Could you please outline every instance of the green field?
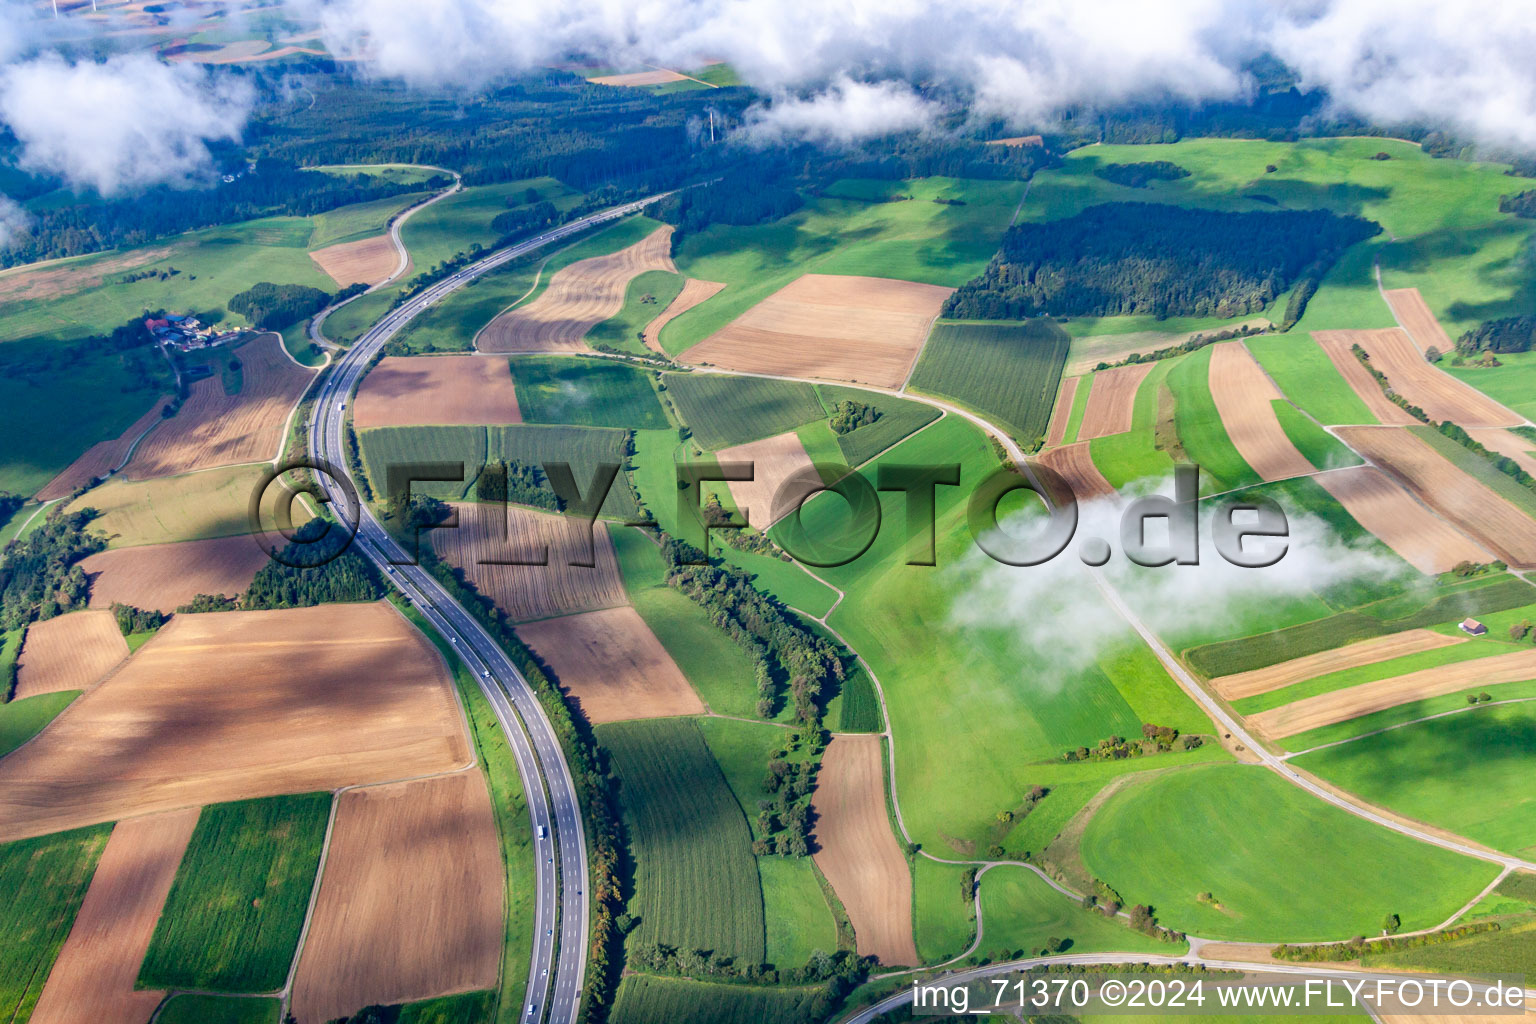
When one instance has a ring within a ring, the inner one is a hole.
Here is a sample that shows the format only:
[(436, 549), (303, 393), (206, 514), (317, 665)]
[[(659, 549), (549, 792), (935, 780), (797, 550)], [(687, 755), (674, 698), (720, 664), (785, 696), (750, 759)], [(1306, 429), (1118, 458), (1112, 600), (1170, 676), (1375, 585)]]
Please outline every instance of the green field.
[(851, 388), (818, 384), (817, 390), (828, 413), (833, 413), (839, 401), (848, 400), (873, 406), (881, 415), (873, 422), (836, 436), (836, 443), (841, 452), (841, 460), (850, 466), (859, 466), (938, 418), (940, 411), (924, 403), (904, 400)]
[(155, 1018), (156, 1024), (278, 1024), (280, 1013), (280, 1000), (273, 998), (242, 998), (196, 994), (181, 994), (169, 999)]
[(839, 714), (836, 728), (838, 732), (879, 732), (882, 728), (882, 719), (877, 691), (867, 672), (860, 665), (847, 675), (841, 686)]
[[(1399, 913), (1405, 931), (1430, 927), (1444, 920), (1492, 879), (1497, 868), (1399, 836), (1316, 799), (1260, 767), (1212, 766), (1161, 774), (1115, 793), (1090, 821), (1082, 839), (1081, 856), (1089, 871), (1116, 888), (1127, 902), (1153, 905), (1163, 925), (1211, 938), (1274, 941), (1338, 940), (1376, 932), (1387, 913)], [(1197, 899), (1201, 892), (1210, 892), (1219, 906)]]
[(827, 416), (813, 385), (808, 384), (696, 372), (687, 374), (669, 373), (662, 377), (667, 393), (698, 444), (707, 450), (733, 446), (783, 433)]
[(685, 279), (682, 275), (665, 271), (653, 271), (638, 274), (627, 286), (625, 300), (620, 312), (608, 319), (593, 326), (584, 337), (588, 344), (597, 349), (609, 348), (644, 355), (652, 354), (639, 337), (643, 329), (663, 311), (681, 292)]
[(1272, 407), (1281, 426), (1289, 439), (1312, 465), (1319, 470), (1324, 470), (1361, 464), (1363, 460), (1340, 441), (1328, 433), (1288, 400), (1272, 400)]
[(1383, 729), (1395, 729), (1426, 717), (1450, 711), (1463, 712), (1472, 707), (1466, 697), (1486, 692), (1497, 702), (1536, 697), (1536, 681), (1522, 681), (1513, 683), (1476, 687), (1456, 693), (1405, 703), (1368, 715), (1350, 719), (1287, 737), (1286, 746), (1293, 751), (1305, 752), (1327, 744), (1352, 740)]
[(519, 406), (525, 422), (639, 429), (664, 429), (670, 426), (651, 382), (652, 374), (631, 365), (609, 359), (551, 356), (519, 356), (510, 361)]
[(460, 500), (469, 492), (480, 469), (487, 462), (488, 428), (477, 426), (431, 426), (427, 427), (393, 427), (358, 431), (358, 439), (368, 479), (376, 498), (381, 501), (386, 498), (387, 467), (417, 463), (463, 463), (463, 478), (457, 482), (416, 481), (411, 484), (411, 494), (423, 494), (447, 500)]
[(91, 526), (107, 535), (109, 548), (242, 535), (250, 531), (248, 511), (250, 498), (267, 467), (260, 465), (228, 467), (135, 482), (118, 476), (71, 503), (70, 509), (95, 508), (102, 514)]
[(141, 967), (139, 981), (144, 987), (242, 992), (273, 992), (285, 984), (307, 910), (323, 844), (332, 800), (328, 792), (211, 805), (203, 809)]
[(0, 704), (0, 758), (28, 741), (44, 728), (80, 695), (82, 691), (72, 690), (44, 694)]
[(1529, 784), (1536, 761), (1536, 704), (1523, 703), (1483, 708), (1410, 725), (1311, 753), (1296, 760), (1298, 765), (1371, 802), (1495, 848), (1529, 858), (1536, 849), (1536, 795)]
[(1326, 425), (1353, 424), (1373, 424), (1377, 422), (1364, 403), (1339, 373), (1324, 350), (1309, 335), (1293, 333), (1249, 338), (1246, 343), (1248, 349), (1285, 395), (1298, 406)]
[(816, 1019), (813, 1009), (819, 988), (770, 987), (699, 982), (675, 978), (631, 974), (622, 981), (608, 1019), (613, 1024), (773, 1024), (799, 1024)]
[(25, 1022), (29, 1018), (87, 890), (98, 859), (110, 833), (112, 825), (104, 824), (0, 845), (0, 892), (11, 894), (0, 910), (0, 932), (6, 939), (0, 946), (0, 1010), (9, 1021)]
[[(441, 997), (403, 1005), (397, 1024), (484, 1024), (492, 1019), (492, 1013), (496, 1006), (497, 994), (488, 990)], [(507, 970), (518, 969), (516, 973), (524, 975), (516, 981), (516, 989), (520, 994), (526, 986), (526, 968), (529, 956), (526, 952), (521, 961), (506, 960)], [(497, 1019), (511, 1023), (518, 1020), (518, 1008), (521, 1004), (515, 1001), (509, 1006), (504, 1001)], [(511, 980), (504, 977), (504, 984), (511, 984)]]
[(1518, 974), (1529, 977), (1536, 972), (1536, 922), (1510, 922), (1500, 931), (1475, 935), (1458, 941), (1415, 949), (1409, 949), (1367, 956), (1363, 961), (1363, 967), (1431, 971), (1464, 975), (1493, 974)]
[[(1112, 486), (1122, 488), (1144, 478), (1166, 478), (1173, 473), (1174, 461), (1169, 452), (1159, 447), (1159, 418), (1169, 418), (1167, 429), (1172, 432), (1171, 412), (1173, 399), (1165, 381), (1181, 360), (1174, 358), (1157, 362), (1138, 388), (1133, 404), (1132, 429), (1126, 433), (1096, 438), (1089, 441), (1091, 456), (1096, 466)], [(1079, 385), (1075, 405), (1081, 402), (1085, 410), (1089, 386), (1086, 378)], [(1079, 414), (1075, 428), (1082, 421)]]
[(1454, 367), (1448, 360), (1440, 362), (1439, 367), (1458, 379), (1483, 392), (1526, 418), (1536, 417), (1536, 394), (1531, 387), (1531, 374), (1536, 365), (1536, 353), (1506, 353), (1497, 356), (1503, 365), (1493, 368), (1482, 368), (1470, 366)]
[(993, 323), (941, 323), (934, 328), (911, 377), (912, 388), (953, 399), (1006, 428), (1027, 450), (1038, 446), (1047, 429), (1071, 339), (1056, 324), (1044, 319), (1015, 324)]
[[(781, 969), (803, 966), (815, 952), (832, 952), (838, 948), (836, 925), (810, 859), (769, 855), (755, 857), (763, 892), (768, 960)], [(699, 719), (698, 726), (739, 805), (746, 811), (754, 839), (766, 838), (758, 833), (754, 819), (759, 804), (774, 797), (761, 785), (771, 756), (785, 745), (787, 733), (776, 726), (718, 718)]]
[(666, 569), (658, 547), (638, 528), (615, 528), (610, 531), (630, 601), (711, 710), (723, 714), (754, 717), (757, 697), (754, 665), (747, 653), (712, 622), (707, 612), (665, 582)]
[[(990, 181), (934, 177), (903, 182), (879, 182), (877, 188), (897, 190), (914, 198), (908, 202), (872, 203), (859, 199), (812, 197), (803, 208), (775, 222), (750, 226), (715, 225), (685, 237), (674, 257), (680, 271), (690, 277), (727, 284), (726, 290), (668, 324), (660, 338), (667, 352), (676, 354), (710, 335), (774, 292), (806, 273), (881, 277), (956, 287), (978, 274), (994, 254), (1025, 187), (1020, 181)], [(963, 205), (938, 201), (959, 199)]]
[[(967, 950), (975, 937), (974, 903), (966, 899), (962, 887), (966, 868), (960, 865), (940, 863), (926, 857), (911, 858), (913, 881), (913, 918), (914, 936), (919, 955), (925, 963), (940, 963), (954, 958)], [(941, 850), (937, 856), (946, 856)]]
[(1216, 492), (1257, 484), (1260, 479), (1233, 445), (1222, 422), (1209, 388), (1209, 368), (1213, 348), (1205, 347), (1181, 359), (1168, 374), (1167, 383), (1174, 396), (1178, 441), (1188, 456), (1202, 470), (1202, 487)]
[[(536, 253), (506, 263), (471, 280), (466, 285), (419, 313), (390, 341), (390, 350), (416, 354), (444, 351), (472, 351), (476, 334), (501, 312), (528, 293), (545, 258), (544, 253)], [(371, 296), (364, 296), (332, 316), (340, 318), (356, 303), (367, 301)], [(380, 307), (372, 313), (377, 318), (387, 311)], [(327, 317), (326, 328), (329, 336), (331, 319)]]
[(990, 869), (980, 880), (983, 938), (979, 952), (999, 960), (1041, 955), (1046, 943), (1052, 939), (1066, 941), (1065, 953), (1121, 951), (1167, 955), (1183, 952), (1184, 944), (1169, 944), (1128, 928), (1123, 922), (1106, 919), (1100, 912), (1083, 909), (1079, 903), (1064, 896), (1026, 867), (1003, 866)]
[[(570, 426), (519, 425), (492, 426), (488, 431), (488, 458), (495, 460), (513, 460), (529, 465), (564, 462), (569, 464), (577, 484), (583, 494), (587, 493), (599, 464), (628, 465), (626, 431), (620, 429)], [(601, 515), (626, 520), (638, 519), (640, 512), (629, 474), (621, 470), (601, 508)]]
[(385, 233), (391, 218), (397, 213), (430, 196), (430, 192), (425, 190), (351, 205), (317, 214), (310, 218), (312, 230), (307, 246), (312, 250), (374, 237)]
[(766, 959), (763, 902), (747, 821), (695, 723), (685, 718), (609, 724), (597, 728), (598, 741), (608, 750), (619, 781), (619, 796), (635, 866), (634, 892), (628, 912), (640, 920), (630, 938), (632, 942), (708, 950), (733, 958), (741, 966), (760, 963)]

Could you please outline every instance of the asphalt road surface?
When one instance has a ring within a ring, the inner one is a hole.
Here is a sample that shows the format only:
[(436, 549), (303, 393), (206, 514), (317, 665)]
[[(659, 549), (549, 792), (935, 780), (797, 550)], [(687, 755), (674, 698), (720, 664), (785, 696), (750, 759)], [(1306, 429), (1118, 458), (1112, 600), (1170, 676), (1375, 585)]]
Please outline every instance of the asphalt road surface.
[[(525, 791), (535, 837), (536, 891), (533, 951), (522, 1021), (570, 1024), (577, 1018), (586, 962), (589, 918), (587, 854), (580, 809), (570, 771), (551, 725), (525, 679), (489, 634), (421, 567), (404, 563), (409, 559), (366, 507), (350, 505), (342, 485), (320, 473), (320, 481), (335, 514), (349, 525), (359, 523), (353, 547), (374, 561), (385, 575), (457, 650), (488, 698), (516, 756)], [(441, 280), (387, 314), (336, 360), (324, 378), (312, 413), (309, 441), (311, 456), (346, 474), (345, 407), (373, 355), (417, 314), (489, 270), (602, 222), (628, 216), (666, 194), (597, 212), (496, 252)]]

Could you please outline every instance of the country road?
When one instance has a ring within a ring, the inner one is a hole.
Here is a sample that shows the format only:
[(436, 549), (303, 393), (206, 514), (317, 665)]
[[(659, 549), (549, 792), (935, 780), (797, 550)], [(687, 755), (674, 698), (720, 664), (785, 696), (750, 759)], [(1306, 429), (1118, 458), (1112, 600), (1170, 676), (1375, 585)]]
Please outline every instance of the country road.
[[(559, 741), (527, 681), (491, 636), (421, 567), (411, 563), (368, 508), (350, 503), (337, 480), (317, 473), (334, 513), (347, 524), (358, 523), (355, 549), (363, 552), (456, 649), (492, 705), (516, 757), (535, 835), (536, 888), (533, 953), (529, 969), (526, 1009), (518, 1016), (521, 1021), (572, 1024), (578, 1015), (586, 963), (589, 919), (587, 853), (579, 801)], [(345, 404), (367, 370), (369, 361), (407, 323), (428, 307), (492, 269), (594, 225), (626, 216), (663, 197), (665, 193), (589, 215), (492, 254), (435, 283), (386, 315), (335, 361), (321, 384), (311, 418), (308, 454), (346, 474)]]

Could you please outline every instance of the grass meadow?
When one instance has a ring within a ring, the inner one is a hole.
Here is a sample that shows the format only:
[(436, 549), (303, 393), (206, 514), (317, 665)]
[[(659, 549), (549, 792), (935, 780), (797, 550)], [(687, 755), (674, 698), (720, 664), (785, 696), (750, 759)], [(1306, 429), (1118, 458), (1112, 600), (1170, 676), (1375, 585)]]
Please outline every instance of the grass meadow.
[(746, 965), (766, 960), (763, 900), (747, 821), (694, 721), (686, 718), (607, 724), (596, 729), (598, 740), (608, 751), (619, 782), (619, 798), (635, 867), (634, 894), (629, 903), (629, 914), (639, 919), (629, 941), (712, 951)]
[(7, 940), (0, 944), (0, 1010), (8, 1020), (25, 1021), (30, 1015), (49, 973), (75, 919), (112, 826), (105, 824), (0, 845), (0, 891), (10, 894), (0, 911), (0, 932)]
[(817, 391), (822, 403), (829, 414), (834, 412), (839, 402), (848, 400), (874, 407), (881, 414), (875, 421), (834, 437), (843, 461), (850, 466), (859, 466), (938, 418), (942, 412), (924, 403), (899, 399), (886, 395), (879, 395), (858, 389), (831, 385), (817, 385)]
[[(1385, 729), (1395, 729), (1422, 718), (1447, 712), (1464, 712), (1473, 706), (1467, 700), (1468, 695), (1488, 693), (1494, 703), (1536, 697), (1536, 680), (1470, 688), (1465, 691), (1404, 703), (1385, 710), (1286, 737), (1287, 748), (1296, 751), (1309, 751), (1322, 745), (1351, 740)], [(1486, 704), (1478, 710), (1487, 710)]]
[(986, 323), (941, 323), (935, 327), (912, 375), (912, 388), (953, 399), (1007, 428), (1027, 450), (1038, 446), (1046, 431), (1070, 344), (1068, 336), (1049, 320), (1036, 320), (1020, 324)]
[(1115, 792), (1089, 822), (1082, 839), (1081, 857), (1088, 870), (1118, 890), (1126, 902), (1152, 904), (1164, 926), (1212, 938), (1261, 941), (1341, 940), (1359, 934), (1376, 934), (1385, 915), (1400, 914), (1404, 930), (1432, 927), (1445, 919), (1491, 880), (1498, 868), (1390, 832), (1316, 799), (1260, 767), (1230, 765), (1202, 767), (1153, 776)]
[(1078, 902), (1065, 897), (1027, 867), (1004, 866), (990, 869), (979, 881), (984, 932), (981, 953), (999, 960), (1041, 955), (1050, 939), (1069, 943), (1061, 952), (1078, 954), (1117, 951), (1168, 955), (1183, 952), (1183, 944), (1168, 944), (1133, 930), (1121, 921), (1111, 921), (1098, 912), (1084, 909)]
[(610, 348), (635, 354), (646, 355), (652, 354), (639, 336), (646, 326), (666, 309), (682, 290), (685, 279), (682, 275), (665, 271), (652, 270), (639, 274), (628, 284), (623, 306), (616, 315), (593, 326), (586, 336), (586, 341), (595, 348)]
[(960, 865), (942, 863), (922, 856), (911, 858), (913, 885), (913, 918), (914, 936), (919, 955), (925, 963), (938, 963), (957, 957), (969, 947), (975, 936), (974, 903), (967, 899), (963, 890), (966, 868)]
[(78, 689), (37, 695), (32, 697), (0, 703), (0, 758), (28, 741), (40, 732), (82, 693)]
[(639, 429), (665, 429), (669, 424), (650, 379), (654, 375), (628, 364), (607, 359), (552, 356), (518, 356), (510, 360), (519, 406), (525, 422)]
[[(1172, 397), (1165, 380), (1181, 360), (1175, 358), (1157, 362), (1139, 387), (1133, 402), (1132, 429), (1124, 433), (1095, 438), (1089, 441), (1089, 451), (1095, 465), (1113, 487), (1122, 488), (1148, 477), (1167, 478), (1173, 473), (1174, 461), (1167, 448), (1177, 442), (1172, 420)], [(1086, 395), (1090, 389), (1086, 377), (1078, 386), (1075, 405), (1081, 402), (1086, 409)], [(1077, 414), (1077, 423), (1073, 425), (1073, 437), (1082, 417)]]
[(175, 996), (166, 1002), (155, 1019), (158, 1024), (278, 1024), (280, 1013), (280, 1000), (273, 998), (234, 997), (187, 993)]
[(669, 1024), (801, 1024), (815, 1017), (813, 1009), (820, 988), (773, 987), (699, 982), (677, 978), (630, 974), (621, 983), (608, 1019), (614, 1024), (654, 1024), (663, 1020)]
[(1209, 368), (1213, 348), (1207, 347), (1190, 354), (1179, 361), (1168, 374), (1167, 383), (1174, 397), (1176, 427), (1179, 444), (1188, 456), (1202, 470), (1202, 490), (1218, 492), (1259, 483), (1260, 479), (1233, 445), (1222, 422), (1209, 387)]
[(689, 428), (695, 441), (706, 450), (728, 447), (790, 431), (804, 424), (825, 418), (827, 414), (817, 396), (816, 385), (801, 383), (696, 372), (664, 374), (662, 380), (679, 416)]
[(142, 965), (139, 980), (143, 987), (267, 993), (281, 988), (287, 980), (318, 867), (332, 801), (329, 792), (211, 804), (202, 811)]
[(1288, 400), (1272, 400), (1272, 407), (1281, 426), (1290, 441), (1316, 469), (1325, 470), (1361, 464), (1363, 460), (1344, 444), (1321, 427)]

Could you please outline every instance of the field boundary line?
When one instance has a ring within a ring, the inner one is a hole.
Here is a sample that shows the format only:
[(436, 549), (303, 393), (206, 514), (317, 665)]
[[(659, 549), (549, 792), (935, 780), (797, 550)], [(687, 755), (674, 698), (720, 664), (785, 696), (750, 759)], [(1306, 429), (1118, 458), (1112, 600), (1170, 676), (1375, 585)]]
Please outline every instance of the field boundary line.
[(298, 966), (307, 941), (314, 913), (328, 860), (340, 798), (340, 790), (332, 790), (328, 818), (319, 861), (304, 918), (285, 982), (278, 995), (280, 1001), (279, 1014), (286, 1015), (290, 1008), (289, 1002)]
[(1412, 725), (1454, 715), (1495, 707), (1536, 701), (1536, 697), (1523, 697), (1483, 703), (1456, 708), (1377, 729), (1351, 737), (1322, 744), (1303, 750), (1278, 755), (1280, 760), (1288, 760), (1318, 751), (1343, 745)]

